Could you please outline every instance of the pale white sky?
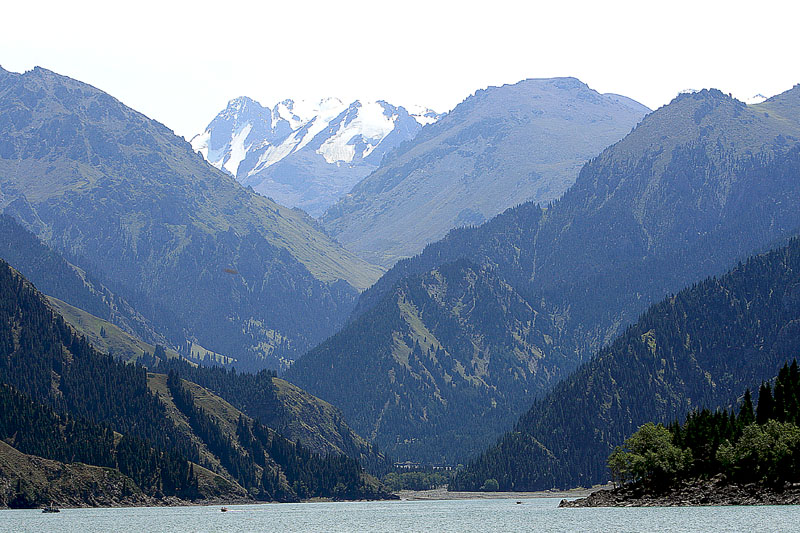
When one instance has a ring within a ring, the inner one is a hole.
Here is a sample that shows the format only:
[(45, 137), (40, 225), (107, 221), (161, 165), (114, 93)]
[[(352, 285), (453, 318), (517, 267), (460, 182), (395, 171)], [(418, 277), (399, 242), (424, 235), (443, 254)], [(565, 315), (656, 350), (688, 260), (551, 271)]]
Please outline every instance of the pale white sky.
[(759, 92), (770, 96), (800, 83), (799, 37), (800, 3), (795, 0), (738, 2), (692, 0), (650, 1), (418, 0), (387, 1), (375, 0), (288, 0), (280, 2), (138, 0), (134, 2), (9, 0), (2, 6), (3, 28), (0, 34), (0, 66), (19, 73), (38, 65), (94, 85), (185, 136), (199, 132), (232, 97), (249, 95), (267, 106), (285, 98), (304, 99), (337, 96), (343, 99), (384, 99), (397, 105), (420, 104), (445, 112), (478, 89), (533, 77), (576, 76), (600, 92), (619, 92), (654, 108), (669, 102), (681, 89), (715, 87), (744, 99)]

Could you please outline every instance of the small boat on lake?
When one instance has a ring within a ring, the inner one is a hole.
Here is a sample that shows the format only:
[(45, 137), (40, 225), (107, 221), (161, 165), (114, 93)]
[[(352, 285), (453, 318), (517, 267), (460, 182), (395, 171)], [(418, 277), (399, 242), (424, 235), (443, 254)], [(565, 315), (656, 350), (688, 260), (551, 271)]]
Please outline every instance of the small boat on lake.
[(61, 510), (52, 504), (49, 505), (43, 508), (42, 512), (45, 513), (59, 513), (60, 511)]
[(228, 508), (223, 506), (224, 507), (221, 507), (220, 511), (223, 512), (228, 512)]

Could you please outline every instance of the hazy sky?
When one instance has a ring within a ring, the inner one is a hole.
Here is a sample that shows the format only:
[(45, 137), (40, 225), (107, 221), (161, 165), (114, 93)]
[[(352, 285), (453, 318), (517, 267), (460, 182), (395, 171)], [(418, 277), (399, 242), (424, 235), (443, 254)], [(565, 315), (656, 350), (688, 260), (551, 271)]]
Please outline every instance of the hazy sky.
[(715, 87), (744, 99), (759, 92), (770, 96), (800, 83), (799, 2), (795, 1), (603, 1), (421, 1), (291, 0), (276, 2), (139, 0), (135, 2), (11, 0), (3, 4), (3, 28), (0, 32), (0, 66), (19, 73), (38, 65), (94, 85), (187, 137), (199, 132), (232, 97), (249, 95), (267, 106), (285, 98), (310, 99), (333, 95), (344, 99), (383, 99), (396, 104), (422, 104), (445, 112), (478, 89), (534, 77), (576, 76), (600, 92), (619, 92), (654, 108), (669, 102), (681, 89)]

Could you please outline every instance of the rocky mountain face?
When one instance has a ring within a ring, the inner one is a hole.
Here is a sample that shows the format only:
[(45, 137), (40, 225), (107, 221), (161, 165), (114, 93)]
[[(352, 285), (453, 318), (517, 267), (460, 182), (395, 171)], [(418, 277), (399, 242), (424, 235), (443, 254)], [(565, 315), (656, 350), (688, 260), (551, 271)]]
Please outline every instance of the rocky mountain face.
[[(735, 262), (794, 234), (800, 227), (800, 86), (761, 103), (748, 106), (715, 90), (685, 94), (645, 118), (635, 130), (582, 167), (577, 181), (561, 199), (545, 209), (530, 202), (509, 210), (479, 227), (455, 230), (416, 257), (399, 262), (361, 296), (350, 325), (299, 360), (287, 373), (289, 379), (340, 408), (359, 432), (404, 460), (443, 457), (455, 463), (471, 445), (469, 438), (435, 438), (442, 418), (454, 426), (483, 424), (483, 412), (469, 396), (486, 394), (510, 415), (521, 413), (538, 397), (619, 334), (653, 303), (704, 277), (723, 272)], [(408, 419), (400, 436), (383, 427), (380, 416), (400, 403), (397, 397), (413, 397), (428, 410)], [(440, 345), (472, 375), (472, 388), (447, 396), (431, 383), (446, 383), (454, 374), (436, 349)], [(403, 345), (411, 348), (409, 309), (414, 309), (413, 329), (422, 340), (417, 354), (430, 378), (403, 380), (403, 394), (392, 392), (403, 370), (416, 368)], [(474, 285), (463, 283), (463, 271), (446, 265), (467, 260), (479, 280), (492, 278), (511, 291), (481, 291), (480, 305), (472, 307)], [(445, 335), (462, 335), (466, 332), (485, 332), (462, 343), (450, 343)], [(470, 322), (469, 327), (450, 325), (441, 317), (448, 315)], [(517, 394), (528, 397), (515, 405), (504, 400)], [(480, 313), (480, 309), (518, 309), (514, 312)], [(441, 301), (448, 314), (430, 305), (430, 300)], [(516, 352), (520, 363), (509, 367), (506, 361)], [(436, 405), (441, 414), (433, 421), (431, 405)], [(384, 316), (398, 317), (394, 322), (382, 320)]]
[(627, 97), (597, 93), (575, 78), (528, 79), (515, 84), (478, 91), (437, 122), (424, 128), (416, 137), (389, 154), (378, 169), (361, 181), (320, 219), (325, 228), (349, 249), (374, 263), (389, 267), (399, 259), (419, 253), (425, 245), (441, 238), (452, 228), (480, 224), (510, 207), (529, 201), (545, 204), (558, 198), (573, 184), (582, 165), (628, 133), (650, 110)]
[(381, 271), (349, 253), (319, 230), (312, 219), (302, 212), (287, 209), (239, 185), (232, 177), (211, 167), (185, 142), (162, 125), (130, 109), (102, 91), (38, 67), (22, 75), (0, 71), (0, 210), (16, 219), (76, 266), (92, 272), (105, 287), (126, 300), (176, 347), (192, 341), (234, 358), (242, 368), (280, 367), (335, 331), (353, 305), (359, 290), (371, 285)]
[(370, 102), (354, 101), (348, 105), (335, 98), (325, 99), (316, 104), (284, 100), (270, 109), (247, 97), (239, 97), (229, 102), (227, 107), (214, 118), (203, 133), (196, 135), (191, 142), (194, 149), (203, 155), (210, 163), (234, 176), (239, 182), (283, 205), (301, 208), (313, 216), (318, 216), (345, 194), (360, 180), (378, 167), (385, 154), (416, 135), (423, 125), (437, 121), (440, 115), (425, 108), (411, 110), (382, 101)]

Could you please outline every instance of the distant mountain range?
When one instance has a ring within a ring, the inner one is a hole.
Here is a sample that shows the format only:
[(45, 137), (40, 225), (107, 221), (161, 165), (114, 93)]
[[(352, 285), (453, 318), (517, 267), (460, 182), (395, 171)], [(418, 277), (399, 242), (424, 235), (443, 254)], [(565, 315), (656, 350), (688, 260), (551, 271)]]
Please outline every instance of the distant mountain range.
[[(621, 333), (653, 302), (707, 276), (721, 273), (738, 260), (796, 233), (800, 225), (800, 86), (761, 103), (749, 106), (715, 90), (684, 94), (645, 118), (634, 131), (585, 165), (570, 190), (546, 209), (530, 202), (512, 209), (478, 227), (455, 230), (414, 258), (400, 261), (360, 297), (352, 319), (344, 329), (295, 362), (286, 376), (307, 390), (341, 408), (355, 429), (388, 453), (401, 459), (460, 461), (482, 439), (488, 445), (493, 425), (521, 413), (538, 397)], [(483, 426), (484, 432), (457, 431)]]
[[(38, 67), (21, 75), (0, 69), (0, 210), (16, 219), (75, 266), (90, 273), (95, 281), (123, 300), (175, 348), (193, 342), (234, 359), (241, 368), (281, 367), (338, 329), (353, 306), (359, 290), (373, 283), (382, 272), (336, 244), (304, 213), (284, 207), (239, 185), (233, 178), (207, 164), (189, 145), (162, 125), (138, 113), (98, 89)], [(109, 312), (101, 310), (97, 313), (105, 319)]]
[(378, 167), (384, 155), (404, 142), (413, 138), (423, 125), (435, 122), (441, 115), (424, 108), (408, 109), (382, 101), (370, 102), (356, 100), (348, 105), (335, 98), (328, 98), (314, 104), (284, 100), (270, 109), (245, 96), (230, 101), (225, 109), (214, 118), (203, 133), (196, 135), (191, 141), (192, 146), (216, 167), (226, 171), (244, 185), (288, 207), (299, 207), (313, 216), (318, 216), (345, 194), (361, 179)]
[(425, 245), (441, 238), (452, 228), (480, 224), (510, 207), (529, 201), (546, 204), (559, 198), (574, 182), (582, 165), (628, 133), (651, 110), (624, 96), (598, 93), (575, 78), (529, 79), (516, 84), (477, 91), (436, 123), (427, 126), (413, 139), (388, 154), (379, 168), (361, 181), (319, 219), (325, 228), (348, 248), (373, 263), (390, 267), (399, 259), (419, 253)]

